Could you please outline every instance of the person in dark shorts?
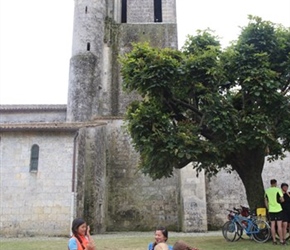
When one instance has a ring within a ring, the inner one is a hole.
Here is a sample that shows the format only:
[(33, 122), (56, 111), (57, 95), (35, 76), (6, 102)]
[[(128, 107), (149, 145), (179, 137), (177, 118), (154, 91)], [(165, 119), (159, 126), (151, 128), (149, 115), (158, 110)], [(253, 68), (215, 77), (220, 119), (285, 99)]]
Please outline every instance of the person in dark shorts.
[(286, 242), (287, 228), (288, 226), (289, 228), (289, 233), (290, 231), (290, 194), (288, 191), (288, 185), (287, 183), (283, 183), (282, 182), (281, 187), (283, 194), (284, 202), (280, 205), (282, 205), (283, 213), (283, 220), (282, 227), (283, 241)]
[[(282, 216), (283, 216), (281, 203), (284, 201), (283, 194), (281, 189), (277, 187), (277, 180), (273, 179), (270, 181), (271, 187), (265, 190), (265, 205), (268, 210), (271, 223), (271, 230), (272, 236), (276, 235), (276, 223), (277, 225), (277, 229), (281, 244), (283, 245), (286, 243), (283, 241), (282, 232)], [(277, 245), (276, 238), (272, 237), (273, 241), (273, 244)]]

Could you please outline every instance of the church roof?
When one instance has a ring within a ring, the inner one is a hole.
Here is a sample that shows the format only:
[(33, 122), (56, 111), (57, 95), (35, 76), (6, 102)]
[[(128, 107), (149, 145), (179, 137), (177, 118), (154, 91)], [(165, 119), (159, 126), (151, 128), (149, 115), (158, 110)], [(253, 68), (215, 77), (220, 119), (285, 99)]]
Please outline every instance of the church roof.
[(28, 112), (35, 111), (66, 111), (67, 107), (67, 105), (58, 105), (60, 104), (54, 105), (32, 105), (16, 105), (12, 104), (14, 105), (0, 105), (0, 112), (6, 112), (4, 111), (13, 112), (19, 112), (30, 111)]
[(8, 132), (15, 131), (62, 131), (71, 132), (79, 130), (80, 128), (89, 127), (93, 127), (100, 126), (108, 124), (107, 123), (103, 121), (97, 121), (95, 122), (77, 122), (67, 123), (69, 122), (63, 123), (26, 123), (18, 124), (20, 123), (14, 124), (16, 123), (8, 124), (0, 124), (0, 132), (4, 132), (4, 131)]

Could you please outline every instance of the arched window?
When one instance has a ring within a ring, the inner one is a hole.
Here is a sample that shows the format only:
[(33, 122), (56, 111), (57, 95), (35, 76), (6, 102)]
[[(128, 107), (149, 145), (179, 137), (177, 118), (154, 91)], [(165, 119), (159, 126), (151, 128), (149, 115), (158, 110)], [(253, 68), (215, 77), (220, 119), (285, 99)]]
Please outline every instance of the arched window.
[(154, 0), (154, 22), (162, 22), (162, 0)]
[(39, 154), (39, 146), (36, 144), (35, 144), (31, 147), (31, 151), (30, 166), (30, 172), (37, 172), (38, 170)]

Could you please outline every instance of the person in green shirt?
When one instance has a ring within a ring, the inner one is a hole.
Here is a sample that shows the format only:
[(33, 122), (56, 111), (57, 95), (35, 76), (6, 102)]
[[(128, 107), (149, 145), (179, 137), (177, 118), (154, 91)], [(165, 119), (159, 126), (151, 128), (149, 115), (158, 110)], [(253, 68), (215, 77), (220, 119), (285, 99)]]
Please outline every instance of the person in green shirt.
[(283, 239), (282, 234), (282, 220), (283, 218), (282, 207), (280, 203), (284, 202), (283, 194), (281, 189), (277, 187), (277, 180), (273, 179), (270, 181), (271, 187), (265, 190), (265, 205), (268, 210), (271, 223), (271, 231), (273, 242), (273, 244), (277, 244), (275, 236), (276, 234), (276, 223), (277, 225), (277, 229), (281, 244), (283, 245), (286, 243), (281, 239)]

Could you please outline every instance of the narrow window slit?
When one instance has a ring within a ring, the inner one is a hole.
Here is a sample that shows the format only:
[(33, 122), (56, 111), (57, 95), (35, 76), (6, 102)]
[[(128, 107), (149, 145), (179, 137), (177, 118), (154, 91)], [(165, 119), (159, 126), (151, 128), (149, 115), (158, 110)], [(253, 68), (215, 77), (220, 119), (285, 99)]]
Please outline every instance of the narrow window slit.
[(38, 170), (39, 154), (39, 146), (36, 144), (34, 144), (31, 148), (30, 165), (30, 172), (37, 172)]
[(121, 23), (127, 23), (127, 0), (122, 0), (121, 13)]
[(154, 0), (154, 22), (162, 22), (162, 0)]
[(90, 51), (90, 43), (88, 41), (87, 46), (87, 51)]

